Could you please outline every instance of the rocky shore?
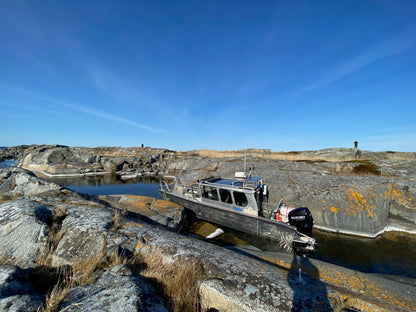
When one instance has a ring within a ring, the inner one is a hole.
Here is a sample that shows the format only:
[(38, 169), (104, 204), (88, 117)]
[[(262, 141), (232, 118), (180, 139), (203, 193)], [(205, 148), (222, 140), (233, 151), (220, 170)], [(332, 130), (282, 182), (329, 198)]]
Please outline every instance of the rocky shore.
[(392, 152), (374, 152), (343, 148), (298, 152), (273, 152), (265, 150), (224, 151), (220, 152), (203, 150), (186, 152), (169, 151), (165, 149), (133, 147), (129, 148), (111, 147), (86, 148), (54, 145), (44, 146), (31, 146), (19, 146), (0, 150), (0, 159), (14, 158), (20, 160), (18, 166), (30, 170), (40, 176), (62, 176), (95, 175), (112, 172), (124, 179), (134, 178), (143, 175), (150, 175), (164, 177), (180, 177), (185, 182), (193, 182), (201, 178), (214, 175), (233, 176), (235, 172), (251, 167), (254, 175), (263, 176), (269, 186), (271, 204), (281, 199), (291, 206), (307, 206), (312, 211), (317, 227), (329, 231), (370, 237), (374, 237), (386, 231), (399, 231), (416, 234), (416, 153)]
[[(143, 197), (126, 195), (93, 197), (81, 195), (39, 178), (23, 168), (1, 168), (0, 181), (1, 202), (0, 207), (0, 286), (0, 311), (7, 311), (290, 311), (411, 311), (416, 309), (413, 298), (416, 288), (414, 280), (396, 281), (335, 266), (312, 259), (286, 254), (271, 255), (257, 250), (226, 248), (176, 233), (182, 217), (182, 208), (169, 202)], [(184, 284), (190, 286), (184, 291), (179, 291)]]
[[(34, 173), (69, 175), (98, 174), (110, 171), (120, 175), (149, 174), (164, 176), (179, 176), (190, 183), (201, 177), (215, 174), (230, 175), (244, 167), (254, 167), (253, 172), (265, 177), (270, 187), (271, 202), (283, 197), (288, 204), (310, 206), (319, 227), (370, 236), (393, 227), (411, 233), (415, 227), (415, 156), (409, 153), (379, 153), (361, 152), (361, 159), (355, 159), (354, 149), (339, 149), (311, 152), (273, 153), (269, 151), (221, 152), (194, 151), (186, 153), (147, 148), (73, 148), (62, 146), (25, 146), (0, 150), (0, 159), (19, 159), (19, 167), (0, 169), (0, 311), (156, 311), (414, 311), (416, 307), (413, 296), (416, 292), (416, 283), (413, 279), (391, 278), (358, 272), (315, 260), (288, 254), (269, 254), (252, 249), (220, 247), (176, 232), (182, 220), (183, 209), (169, 202), (130, 195), (92, 197), (81, 195), (38, 177)], [(190, 285), (183, 291), (182, 285)]]

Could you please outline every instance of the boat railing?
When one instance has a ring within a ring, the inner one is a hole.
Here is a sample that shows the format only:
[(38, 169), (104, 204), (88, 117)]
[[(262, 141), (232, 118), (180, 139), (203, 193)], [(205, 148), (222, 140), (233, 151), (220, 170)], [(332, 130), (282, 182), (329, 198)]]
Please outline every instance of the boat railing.
[(176, 185), (181, 187), (185, 187), (186, 185), (182, 180), (181, 178), (175, 178), (174, 182), (175, 184)]
[(161, 190), (163, 190), (165, 192), (171, 192), (171, 191), (168, 184), (165, 180), (163, 180), (160, 182), (160, 186)]

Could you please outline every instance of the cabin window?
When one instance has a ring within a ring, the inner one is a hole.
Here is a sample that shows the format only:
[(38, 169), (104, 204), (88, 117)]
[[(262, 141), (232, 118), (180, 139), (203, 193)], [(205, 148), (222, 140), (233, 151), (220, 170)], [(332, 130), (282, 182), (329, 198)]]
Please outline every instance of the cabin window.
[(234, 200), (236, 205), (239, 206), (243, 207), (247, 206), (248, 203), (247, 198), (245, 193), (239, 192), (234, 192)]
[(230, 204), (232, 204), (232, 200), (231, 193), (229, 190), (223, 189), (219, 189), (220, 197), (222, 202)]
[(207, 186), (203, 186), (203, 191), (202, 193), (203, 197), (209, 199), (214, 200), (218, 200), (218, 196), (217, 189), (213, 187)]

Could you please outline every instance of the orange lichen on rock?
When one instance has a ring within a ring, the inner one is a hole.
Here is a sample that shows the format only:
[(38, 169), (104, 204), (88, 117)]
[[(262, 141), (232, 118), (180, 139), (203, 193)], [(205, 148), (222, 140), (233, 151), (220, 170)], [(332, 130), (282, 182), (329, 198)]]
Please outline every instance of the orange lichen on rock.
[(146, 209), (150, 209), (158, 211), (166, 211), (174, 209), (179, 209), (183, 208), (181, 206), (171, 202), (150, 197), (145, 196), (129, 195), (111, 195), (115, 198), (119, 197), (119, 203), (124, 205), (128, 210), (132, 211), (136, 210), (138, 211)]
[[(360, 294), (364, 294), (365, 292), (366, 297), (373, 297), (377, 301), (388, 303), (392, 305), (401, 307), (405, 309), (414, 310), (416, 309), (416, 304), (412, 298), (406, 299), (402, 298), (398, 298), (398, 296), (383, 289), (378, 285), (368, 279), (358, 272), (350, 273), (346, 270), (339, 268), (332, 268), (328, 266), (320, 266), (319, 264), (318, 268), (321, 280), (326, 282), (331, 285), (336, 285), (341, 288), (343, 288), (353, 293)], [(369, 311), (368, 309), (364, 309), (364, 305), (360, 311)], [(368, 302), (363, 302), (367, 308), (368, 308)]]
[(397, 188), (395, 184), (392, 184), (391, 189), (391, 199), (395, 201), (401, 206), (411, 209), (416, 209), (416, 200), (410, 197), (407, 197), (406, 192), (402, 190)]
[(358, 192), (354, 191), (353, 189), (349, 189), (346, 194), (346, 198), (348, 203), (350, 204), (350, 208), (346, 209), (344, 213), (352, 214), (355, 216), (360, 213), (367, 213), (367, 217), (374, 217), (375, 215), (376, 206), (371, 204), (368, 198), (375, 198), (376, 194), (375, 190), (369, 191), (364, 196)]

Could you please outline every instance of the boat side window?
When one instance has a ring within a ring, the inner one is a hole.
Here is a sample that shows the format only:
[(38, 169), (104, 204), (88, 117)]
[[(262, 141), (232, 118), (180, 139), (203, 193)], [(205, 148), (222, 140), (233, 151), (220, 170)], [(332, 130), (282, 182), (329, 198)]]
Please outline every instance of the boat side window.
[(213, 187), (208, 186), (204, 186), (202, 187), (203, 189), (202, 196), (205, 198), (213, 200), (218, 200), (218, 196), (217, 189)]
[(230, 204), (232, 204), (232, 200), (231, 193), (229, 190), (225, 189), (219, 189), (220, 197), (222, 202)]
[(248, 203), (247, 198), (245, 193), (235, 191), (233, 194), (234, 196), (234, 200), (236, 205), (239, 206), (243, 207), (247, 206)]

